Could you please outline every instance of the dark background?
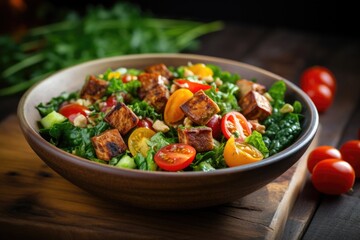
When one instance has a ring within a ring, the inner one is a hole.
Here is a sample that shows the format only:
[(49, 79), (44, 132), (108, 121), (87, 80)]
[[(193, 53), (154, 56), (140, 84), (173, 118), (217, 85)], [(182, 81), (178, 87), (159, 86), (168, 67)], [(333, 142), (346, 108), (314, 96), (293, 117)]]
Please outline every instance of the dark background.
[[(128, 1), (129, 2), (139, 5), (144, 12), (149, 12), (159, 17), (176, 18), (206, 21), (217, 20), (222, 20), (247, 24), (254, 24), (272, 28), (277, 27), (319, 33), (319, 34), (338, 35), (349, 37), (358, 37), (360, 28), (359, 11), (355, 4), (344, 1), (328, 1), (323, 3), (312, 1), (260, 1), (256, 0), (248, 1), (220, 0), (216, 1), (175, 0), (159, 0), (157, 1), (141, 0)], [(84, 12), (88, 4), (111, 6), (117, 1), (111, 0), (91, 0), (85, 1), (55, 0), (51, 1), (37, 0), (0, 0), (0, 22), (1, 24), (0, 33), (6, 33), (21, 29), (43, 24), (55, 21), (70, 10), (74, 10), (80, 12)], [(19, 7), (10, 7), (16, 5)]]

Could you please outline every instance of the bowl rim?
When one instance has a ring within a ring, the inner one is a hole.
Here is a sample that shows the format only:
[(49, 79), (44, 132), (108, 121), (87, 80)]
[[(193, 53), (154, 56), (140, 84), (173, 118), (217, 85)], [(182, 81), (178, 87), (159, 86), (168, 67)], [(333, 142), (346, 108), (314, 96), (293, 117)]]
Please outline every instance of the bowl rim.
[[(264, 69), (247, 63), (223, 58), (197, 54), (177, 53), (148, 53), (146, 54), (133, 54), (102, 58), (81, 63), (58, 71), (35, 84), (24, 93), (19, 102), (17, 110), (18, 117), (21, 129), (24, 135), (28, 134), (28, 137), (39, 142), (44, 148), (44, 149), (52, 154), (61, 155), (68, 161), (76, 165), (97, 171), (104, 171), (113, 175), (123, 175), (125, 174), (130, 176), (134, 174), (145, 178), (150, 177), (171, 177), (182, 178), (195, 177), (216, 176), (224, 174), (234, 174), (247, 171), (265, 166), (281, 160), (290, 156), (300, 149), (311, 142), (317, 131), (319, 123), (319, 117), (315, 106), (311, 100), (298, 86), (286, 79), (276, 74)], [(66, 71), (71, 71), (76, 68), (87, 66), (96, 65), (105, 62), (110, 62), (124, 60), (147, 59), (149, 58), (158, 59), (164, 58), (183, 59), (197, 59), (205, 61), (211, 61), (234, 65), (249, 69), (279, 80), (283, 80), (294, 92), (302, 98), (303, 104), (306, 104), (310, 113), (309, 128), (303, 131), (300, 137), (290, 146), (278, 153), (263, 160), (257, 162), (235, 167), (214, 170), (208, 172), (198, 171), (174, 172), (160, 171), (144, 171), (136, 169), (131, 169), (121, 168), (92, 161), (67, 152), (53, 145), (40, 136), (38, 131), (31, 126), (27, 119), (24, 107), (29, 100), (33, 90), (38, 87), (46, 81), (61, 74)]]

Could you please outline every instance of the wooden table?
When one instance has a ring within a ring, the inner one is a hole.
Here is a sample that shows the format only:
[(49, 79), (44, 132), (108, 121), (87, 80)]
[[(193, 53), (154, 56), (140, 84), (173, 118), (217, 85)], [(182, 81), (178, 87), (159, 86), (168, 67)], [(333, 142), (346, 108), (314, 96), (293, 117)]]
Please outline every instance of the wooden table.
[[(263, 188), (235, 202), (220, 206), (204, 209), (176, 212), (151, 211), (126, 207), (97, 198), (87, 193), (68, 182), (54, 172), (41, 161), (28, 146), (20, 132), (14, 111), (18, 98), (1, 99), (0, 148), (0, 239), (51, 239), (281, 239), (358, 239), (360, 232), (360, 205), (358, 200), (360, 195), (359, 182), (355, 182), (353, 193), (335, 197), (324, 196), (316, 192), (309, 181), (309, 176), (305, 167), (306, 155), (284, 174)], [(336, 36), (329, 36), (279, 29), (267, 29), (262, 27), (228, 23), (223, 31), (207, 35), (202, 38), (201, 48), (194, 53), (221, 57), (249, 63), (276, 73), (297, 84), (301, 71), (312, 65), (325, 65), (334, 72), (338, 81), (338, 90), (332, 107), (325, 113), (320, 115), (321, 130), (310, 148), (320, 145), (338, 146), (347, 140), (357, 138), (360, 120), (359, 102), (360, 82), (360, 40)]]

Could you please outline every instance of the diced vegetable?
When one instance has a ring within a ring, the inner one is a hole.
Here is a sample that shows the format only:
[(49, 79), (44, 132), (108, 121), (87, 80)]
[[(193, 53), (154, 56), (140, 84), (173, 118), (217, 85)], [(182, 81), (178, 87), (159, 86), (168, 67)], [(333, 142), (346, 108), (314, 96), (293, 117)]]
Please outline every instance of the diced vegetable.
[(67, 119), (66, 117), (55, 111), (53, 111), (40, 120), (40, 122), (45, 129), (49, 129), (55, 124), (63, 122)]

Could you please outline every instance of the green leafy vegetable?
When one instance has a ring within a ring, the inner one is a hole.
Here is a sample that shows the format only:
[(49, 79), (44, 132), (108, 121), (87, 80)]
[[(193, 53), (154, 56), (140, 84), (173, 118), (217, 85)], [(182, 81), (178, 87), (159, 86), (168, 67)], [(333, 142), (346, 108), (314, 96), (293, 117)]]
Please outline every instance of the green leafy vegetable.
[(269, 156), (269, 151), (265, 144), (263, 140), (262, 134), (256, 131), (253, 131), (250, 136), (249, 136), (245, 139), (245, 143), (246, 142), (258, 149), (263, 155), (264, 157), (265, 158)]
[(102, 132), (106, 130), (110, 127), (107, 123), (103, 121), (98, 124), (92, 128), (82, 128), (76, 127), (68, 121), (54, 125), (49, 129), (40, 129), (40, 134), (51, 143), (58, 147), (63, 149), (68, 152), (76, 155), (82, 157), (92, 160), (96, 159), (96, 154), (91, 142), (91, 137), (98, 135)]
[(219, 66), (211, 64), (207, 64), (206, 66), (212, 69), (213, 73), (213, 77), (214, 79), (219, 78), (224, 82), (226, 83), (230, 83), (235, 84), (237, 80), (241, 79), (241, 78), (238, 74), (234, 74), (227, 71), (223, 71)]
[(280, 109), (285, 103), (284, 101), (285, 97), (286, 87), (285, 82), (280, 80), (280, 81), (275, 82), (269, 89), (268, 92), (272, 98), (273, 100), (271, 103), (274, 108)]
[(156, 134), (151, 137), (147, 144), (156, 152), (160, 150), (160, 148), (161, 148), (177, 141), (177, 138), (171, 137), (165, 137), (164, 133), (160, 132), (157, 132)]
[(211, 171), (216, 169), (227, 168), (223, 155), (225, 144), (226, 143), (222, 143), (215, 146), (213, 150), (207, 152), (201, 153), (197, 153), (194, 161), (191, 163), (190, 168), (191, 168), (195, 171)]
[(155, 151), (151, 149), (152, 150), (149, 150), (146, 157), (145, 157), (140, 153), (137, 154), (134, 159), (135, 163), (136, 164), (138, 169), (143, 170), (151, 171), (155, 171), (159, 168), (158, 167), (154, 160)]
[(53, 111), (58, 111), (59, 106), (64, 102), (73, 99), (77, 99), (79, 96), (80, 95), (76, 92), (72, 93), (62, 93), (60, 96), (52, 98), (48, 103), (44, 104), (45, 103), (40, 103), (36, 108), (39, 112), (42, 118), (43, 117), (44, 117)]
[(128, 82), (129, 83), (124, 83), (120, 80), (115, 78), (111, 78), (113, 79), (109, 80), (109, 85), (107, 89), (107, 93), (110, 94), (116, 92), (125, 92), (131, 94), (132, 96), (136, 96), (137, 95), (137, 91), (138, 89), (141, 85), (140, 81), (136, 80)]
[(132, 104), (127, 106), (137, 115), (137, 116), (145, 118), (147, 117), (155, 121), (157, 119), (162, 119), (162, 115), (156, 112), (155, 109), (145, 102), (143, 101), (137, 101)]
[(223, 115), (231, 111), (240, 111), (240, 106), (238, 105), (238, 101), (236, 97), (238, 94), (238, 87), (234, 84), (229, 82), (225, 82), (219, 87), (219, 91), (218, 92), (214, 86), (210, 89), (205, 91), (206, 94), (219, 106), (220, 110), (219, 114)]

